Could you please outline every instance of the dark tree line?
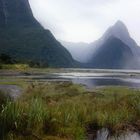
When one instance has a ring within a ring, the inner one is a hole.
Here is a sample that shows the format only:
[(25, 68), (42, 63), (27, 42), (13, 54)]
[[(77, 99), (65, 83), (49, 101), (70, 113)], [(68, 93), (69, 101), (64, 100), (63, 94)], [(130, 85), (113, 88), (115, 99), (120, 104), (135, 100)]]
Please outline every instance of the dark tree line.
[[(24, 63), (26, 62), (21, 62), (14, 59), (9, 55), (7, 54), (2, 53), (1, 55), (0, 53), (0, 65), (5, 64), (13, 64)], [(27, 64), (31, 67), (43, 67), (43, 64), (40, 62), (34, 60), (33, 62), (32, 60), (28, 62), (25, 63)], [(44, 65), (47, 66), (47, 64)]]
[(8, 55), (3, 53), (1, 54), (0, 55), (0, 64), (12, 64), (16, 62)]

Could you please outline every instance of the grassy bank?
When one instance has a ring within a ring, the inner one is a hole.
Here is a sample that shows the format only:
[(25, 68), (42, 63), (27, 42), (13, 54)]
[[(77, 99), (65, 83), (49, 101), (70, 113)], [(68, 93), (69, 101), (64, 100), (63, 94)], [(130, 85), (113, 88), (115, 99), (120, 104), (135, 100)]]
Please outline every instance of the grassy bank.
[[(59, 140), (83, 140), (87, 137), (88, 133), (94, 133), (101, 128), (105, 127), (109, 129), (112, 133), (120, 133), (129, 129), (133, 131), (138, 131), (140, 128), (140, 91), (126, 88), (116, 87), (103, 88), (88, 92), (82, 87), (78, 85), (74, 85), (70, 83), (49, 83), (43, 84), (33, 83), (27, 87), (25, 92), (21, 98), (14, 102), (6, 99), (1, 102), (0, 111), (0, 133), (1, 139), (8, 140)], [(3, 94), (0, 92), (1, 98), (3, 98)]]
[(0, 67), (1, 71), (2, 69), (9, 70), (15, 70), (24, 71), (29, 69), (30, 68), (29, 65), (25, 64), (1, 64)]

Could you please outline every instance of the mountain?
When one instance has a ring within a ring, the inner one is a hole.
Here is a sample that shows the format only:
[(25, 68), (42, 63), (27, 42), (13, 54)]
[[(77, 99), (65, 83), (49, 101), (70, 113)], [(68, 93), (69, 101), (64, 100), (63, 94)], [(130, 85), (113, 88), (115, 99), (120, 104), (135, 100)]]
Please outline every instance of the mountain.
[(140, 48), (137, 44), (131, 37), (127, 28), (123, 22), (121, 21), (117, 21), (114, 25), (107, 29), (107, 30), (103, 35), (101, 38), (96, 41), (89, 44), (79, 43), (77, 44), (68, 42), (64, 43), (62, 43), (71, 53), (74, 58), (78, 61), (82, 62), (83, 63), (82, 67), (99, 68), (110, 68), (110, 69), (114, 68), (125, 69), (125, 68), (130, 69), (139, 69), (140, 67)]
[(106, 40), (111, 36), (113, 36), (119, 39), (127, 45), (132, 50), (135, 55), (139, 55), (138, 51), (137, 53), (138, 47), (138, 46), (136, 42), (132, 39), (127, 28), (123, 22), (121, 21), (117, 21), (114, 25), (107, 30), (103, 36), (103, 38), (101, 39)]
[(35, 26), (38, 27), (40, 26), (38, 22), (34, 19), (30, 6), (28, 0), (0, 0), (0, 27), (18, 27), (33, 26), (31, 27)]
[(36, 63), (42, 66), (59, 67), (74, 67), (76, 63), (73, 59), (71, 55), (55, 38), (49, 30), (45, 30), (38, 22), (33, 16), (28, 0), (0, 0), (0, 54), (6, 54), (8, 55), (18, 62), (23, 63)]
[(93, 68), (98, 68), (115, 69), (132, 68), (137, 68), (137, 59), (136, 61), (135, 56), (130, 48), (119, 39), (115, 37), (111, 36), (111, 37), (107, 39), (104, 43), (104, 44), (99, 47), (94, 55), (91, 60), (89, 66)]
[(104, 33), (104, 35), (95, 43), (97, 44), (95, 47), (94, 42), (92, 46), (92, 47), (97, 49), (93, 52), (90, 59), (88, 63), (89, 63), (88, 66), (96, 68), (110, 68), (129, 69), (139, 69), (140, 67), (139, 55), (140, 49), (134, 40), (131, 38), (126, 26), (125, 25), (123, 22), (119, 21), (118, 21)]
[(133, 46), (137, 46), (136, 42), (131, 38), (127, 28), (123, 22), (121, 21), (117, 21), (116, 23), (107, 30), (103, 36), (103, 39), (106, 40), (107, 39), (111, 36), (113, 36), (119, 39), (127, 45), (133, 47)]
[(91, 48), (91, 52), (93, 52), (91, 56), (91, 58), (89, 62), (90, 67), (101, 68), (124, 68), (133, 69), (140, 68), (140, 49), (134, 40), (131, 38), (129, 33), (126, 27), (123, 22), (119, 21), (118, 21), (104, 33), (104, 35), (95, 43), (90, 44)]

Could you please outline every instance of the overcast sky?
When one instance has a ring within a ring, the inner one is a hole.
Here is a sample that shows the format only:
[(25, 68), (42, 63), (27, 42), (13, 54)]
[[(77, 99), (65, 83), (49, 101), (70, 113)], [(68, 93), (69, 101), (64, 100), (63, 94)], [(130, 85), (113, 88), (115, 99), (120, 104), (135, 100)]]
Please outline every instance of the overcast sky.
[(29, 0), (33, 11), (34, 16), (38, 19), (45, 28), (50, 29), (57, 39), (68, 41), (77, 42), (92, 42), (100, 38), (107, 28), (112, 25), (118, 20), (122, 20), (126, 25), (128, 28), (131, 35), (136, 41), (140, 46), (140, 0)]

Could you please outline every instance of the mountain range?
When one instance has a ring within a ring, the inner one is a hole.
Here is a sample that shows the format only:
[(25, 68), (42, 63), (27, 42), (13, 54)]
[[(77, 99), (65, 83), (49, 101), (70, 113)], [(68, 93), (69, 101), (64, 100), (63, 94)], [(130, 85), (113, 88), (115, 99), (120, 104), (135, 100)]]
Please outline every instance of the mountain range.
[[(111, 69), (115, 68), (122, 69), (126, 68), (129, 69), (139, 69), (140, 67), (140, 48), (137, 44), (131, 37), (126, 26), (125, 25), (122, 21), (118, 21), (106, 31), (100, 39), (94, 42), (89, 44), (81, 43), (75, 43), (63, 42), (62, 40), (62, 43), (71, 53), (73, 57), (73, 58), (82, 63), (84, 63), (83, 67), (96, 68), (107, 68)], [(82, 48), (80, 53), (76, 50), (79, 50), (80, 46), (83, 46), (84, 44), (84, 48), (83, 50)], [(80, 58), (80, 54), (82, 54), (81, 56)]]
[(89, 44), (80, 42), (81, 43), (76, 43), (60, 41), (57, 41), (53, 35), (50, 31), (43, 28), (40, 24), (34, 17), (31, 10), (28, 0), (0, 0), (0, 55), (5, 54), (9, 56), (18, 63), (26, 63), (40, 66), (41, 67), (80, 67), (93, 68), (124, 69), (124, 68), (131, 69), (140, 69), (140, 48), (137, 44), (131, 37), (129, 33), (127, 28), (123, 22), (118, 21), (106, 31), (100, 39), (94, 42)]
[(28, 0), (0, 0), (0, 54), (4, 54), (8, 55), (13, 59), (20, 63), (32, 63), (37, 64), (40, 66), (44, 66), (44, 67), (48, 66), (53, 67), (74, 67), (76, 64), (71, 55), (55, 38), (50, 31), (43, 28), (40, 24), (34, 17), (31, 10)]

